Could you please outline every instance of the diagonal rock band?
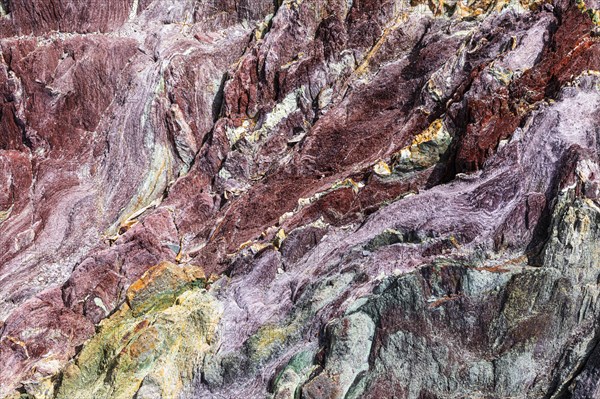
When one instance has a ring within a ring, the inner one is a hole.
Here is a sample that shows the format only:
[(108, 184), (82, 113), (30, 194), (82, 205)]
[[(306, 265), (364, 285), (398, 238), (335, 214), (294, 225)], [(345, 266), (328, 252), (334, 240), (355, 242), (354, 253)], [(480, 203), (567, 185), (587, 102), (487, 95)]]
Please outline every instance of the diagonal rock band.
[(600, 251), (600, 45), (598, 33), (600, 3), (579, 0), (459, 1), (354, 0), (180, 0), (10, 0), (0, 5), (0, 399), (226, 398), (317, 399), (594, 398), (600, 395), (599, 311)]

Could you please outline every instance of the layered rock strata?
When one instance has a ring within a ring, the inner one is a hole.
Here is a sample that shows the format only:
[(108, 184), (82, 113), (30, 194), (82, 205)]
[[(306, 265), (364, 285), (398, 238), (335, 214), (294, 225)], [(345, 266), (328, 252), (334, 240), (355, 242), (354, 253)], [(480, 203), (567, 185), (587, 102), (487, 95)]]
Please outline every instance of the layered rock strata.
[(465, 398), (592, 398), (599, 395), (600, 169), (600, 5), (578, 1), (474, 1), (294, 0), (273, 1), (111, 0), (101, 4), (90, 0), (8, 0), (0, 3), (0, 398)]

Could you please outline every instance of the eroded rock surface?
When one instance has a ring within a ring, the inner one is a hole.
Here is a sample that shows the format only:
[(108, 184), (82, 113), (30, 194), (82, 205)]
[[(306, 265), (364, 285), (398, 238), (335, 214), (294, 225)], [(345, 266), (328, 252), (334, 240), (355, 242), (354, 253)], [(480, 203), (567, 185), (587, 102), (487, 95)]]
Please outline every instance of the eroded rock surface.
[(577, 1), (518, 1), (290, 0), (276, 1), (110, 0), (102, 4), (89, 0), (8, 0), (0, 5), (0, 398), (416, 398), (592, 398), (600, 395), (600, 327), (600, 158), (600, 4)]

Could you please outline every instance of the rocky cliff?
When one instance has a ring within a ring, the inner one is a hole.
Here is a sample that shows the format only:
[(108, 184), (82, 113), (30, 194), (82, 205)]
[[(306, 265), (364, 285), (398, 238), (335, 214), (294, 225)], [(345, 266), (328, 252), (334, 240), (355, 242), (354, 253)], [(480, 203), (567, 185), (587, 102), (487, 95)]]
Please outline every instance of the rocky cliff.
[(0, 398), (20, 399), (199, 398), (412, 398), (598, 398), (600, 389), (600, 3), (563, 0), (107, 0), (1, 0), (0, 17)]

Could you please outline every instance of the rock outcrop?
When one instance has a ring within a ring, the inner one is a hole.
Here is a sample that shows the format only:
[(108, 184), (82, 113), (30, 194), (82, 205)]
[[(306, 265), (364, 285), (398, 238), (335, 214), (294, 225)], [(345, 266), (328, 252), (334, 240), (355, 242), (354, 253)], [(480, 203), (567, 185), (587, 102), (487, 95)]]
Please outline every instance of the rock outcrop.
[(600, 396), (600, 4), (563, 0), (464, 1), (346, 0), (221, 1), (195, 0), (8, 0), (0, 5), (0, 398), (273, 398), (592, 398)]

